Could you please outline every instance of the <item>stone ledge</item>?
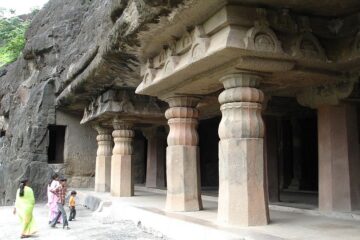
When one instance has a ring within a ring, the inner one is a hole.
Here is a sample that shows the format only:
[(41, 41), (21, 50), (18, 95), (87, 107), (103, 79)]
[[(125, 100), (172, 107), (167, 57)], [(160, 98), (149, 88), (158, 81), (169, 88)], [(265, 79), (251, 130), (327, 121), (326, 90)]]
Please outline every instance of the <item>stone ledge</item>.
[[(271, 210), (284, 212), (295, 213), (305, 214), (311, 216), (321, 216), (345, 220), (353, 220), (360, 221), (360, 211), (358, 212), (349, 213), (341, 212), (321, 212), (317, 209), (309, 209), (299, 208), (287, 206), (283, 206), (275, 204), (269, 204), (269, 209)], [(138, 191), (148, 192), (160, 194), (166, 195), (166, 191), (165, 189), (161, 189), (149, 188), (142, 186), (135, 186), (135, 190)], [(202, 200), (204, 201), (217, 202), (218, 198), (215, 196), (202, 195)]]

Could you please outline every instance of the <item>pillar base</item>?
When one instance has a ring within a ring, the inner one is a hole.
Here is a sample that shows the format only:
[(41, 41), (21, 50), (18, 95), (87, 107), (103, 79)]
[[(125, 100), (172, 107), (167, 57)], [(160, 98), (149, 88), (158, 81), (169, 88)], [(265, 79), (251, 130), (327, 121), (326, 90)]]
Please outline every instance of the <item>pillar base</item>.
[(267, 200), (266, 200), (264, 188), (264, 173), (263, 150), (263, 139), (242, 139), (224, 139), (219, 142), (219, 157), (222, 161), (219, 162), (219, 175), (220, 181), (219, 192), (218, 221), (225, 224), (247, 226), (266, 225), (269, 221)]
[(180, 145), (176, 146), (167, 146), (167, 187), (166, 210), (171, 211), (197, 211), (202, 209), (202, 204), (200, 190), (199, 167), (198, 157), (199, 155), (199, 150), (198, 146), (187, 146)]
[(96, 174), (101, 176), (96, 176), (95, 187), (95, 191), (98, 192), (108, 192), (110, 191), (111, 173), (111, 156), (97, 156), (96, 161)]
[(132, 180), (132, 155), (113, 155), (111, 161), (111, 194), (112, 196), (123, 197), (130, 197), (134, 195), (134, 188)]

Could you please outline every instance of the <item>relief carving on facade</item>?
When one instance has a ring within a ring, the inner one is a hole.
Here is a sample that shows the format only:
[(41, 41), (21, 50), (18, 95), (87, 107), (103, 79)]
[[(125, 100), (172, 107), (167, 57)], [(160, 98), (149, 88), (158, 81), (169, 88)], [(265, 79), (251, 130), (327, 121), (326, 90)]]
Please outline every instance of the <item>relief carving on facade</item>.
[(101, 118), (105, 114), (124, 114), (128, 116), (131, 115), (149, 115), (162, 117), (165, 106), (161, 106), (154, 98), (146, 96), (137, 95), (131, 90), (123, 89), (117, 90), (111, 89), (100, 95), (95, 99), (93, 99), (89, 105), (85, 108), (83, 118), (81, 122), (83, 124), (90, 121), (94, 120), (96, 118)]
[(297, 100), (300, 105), (312, 108), (317, 108), (323, 105), (336, 105), (340, 103), (340, 101), (350, 96), (353, 91), (356, 82), (357, 82), (358, 77), (354, 77), (343, 79), (338, 80), (337, 82), (325, 84), (318, 86), (312, 86), (305, 89), (296, 95)]
[(254, 26), (247, 31), (246, 36), (244, 40), (245, 45), (245, 49), (258, 51), (269, 52), (282, 53), (281, 44), (273, 30), (269, 27), (269, 23), (266, 18), (266, 9), (257, 9), (258, 16), (258, 20), (255, 21)]
[(310, 32), (306, 32), (301, 34), (295, 39), (291, 49), (292, 51), (292, 56), (299, 58), (306, 58), (315, 59), (323, 61), (326, 61), (326, 57), (325, 52), (323, 48), (317, 38)]
[(152, 84), (156, 78), (160, 79), (168, 76), (175, 72), (181, 61), (181, 66), (188, 65), (204, 57), (208, 48), (210, 41), (206, 35), (204, 31), (202, 26), (199, 25), (194, 27), (192, 31), (187, 30), (184, 34), (180, 39), (171, 41), (163, 48), (159, 54), (152, 59), (148, 59), (147, 63), (145, 67), (145, 71), (142, 83), (147, 86)]
[(300, 35), (296, 37), (292, 44), (291, 51), (292, 56), (299, 58), (304, 58), (315, 59), (323, 61), (326, 61), (327, 58), (324, 49), (317, 38), (312, 32), (312, 30), (310, 26), (310, 21), (309, 17), (303, 16), (299, 18), (299, 25)]
[(290, 13), (289, 9), (282, 9), (281, 12), (281, 14), (276, 14), (274, 18), (274, 24), (277, 30), (288, 33), (297, 33), (298, 29), (297, 23), (295, 21), (290, 14)]

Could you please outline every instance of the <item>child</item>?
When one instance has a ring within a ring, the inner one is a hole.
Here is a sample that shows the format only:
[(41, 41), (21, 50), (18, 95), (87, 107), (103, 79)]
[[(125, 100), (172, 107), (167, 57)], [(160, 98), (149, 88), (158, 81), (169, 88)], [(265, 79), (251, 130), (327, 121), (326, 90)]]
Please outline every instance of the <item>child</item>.
[(60, 181), (60, 185), (55, 189), (54, 190), (50, 189), (51, 192), (55, 194), (58, 198), (57, 204), (58, 208), (58, 212), (59, 211), (57, 215), (51, 224), (51, 227), (55, 228), (60, 216), (62, 216), (63, 220), (63, 228), (65, 229), (69, 229), (66, 213), (64, 209), (65, 199), (66, 194), (67, 190), (66, 183), (67, 180), (65, 178), (61, 178)]
[(75, 198), (77, 193), (76, 191), (72, 191), (71, 194), (69, 201), (69, 206), (70, 210), (69, 221), (75, 220), (76, 215), (75, 202)]

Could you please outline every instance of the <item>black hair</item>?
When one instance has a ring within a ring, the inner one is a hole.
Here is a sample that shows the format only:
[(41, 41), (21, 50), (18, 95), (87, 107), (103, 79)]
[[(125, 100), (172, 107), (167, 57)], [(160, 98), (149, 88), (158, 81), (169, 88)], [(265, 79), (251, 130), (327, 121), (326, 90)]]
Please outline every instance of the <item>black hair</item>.
[(71, 191), (71, 195), (76, 195), (78, 193), (75, 191)]
[(54, 174), (53, 174), (50, 180), (48, 185), (50, 186), (53, 180), (54, 180), (59, 177), (57, 173), (56, 173)]
[(60, 180), (60, 182), (67, 182), (67, 179), (65, 177), (61, 177)]
[(24, 189), (28, 181), (27, 179), (24, 179), (20, 181), (20, 187), (19, 196), (22, 197), (24, 196)]

